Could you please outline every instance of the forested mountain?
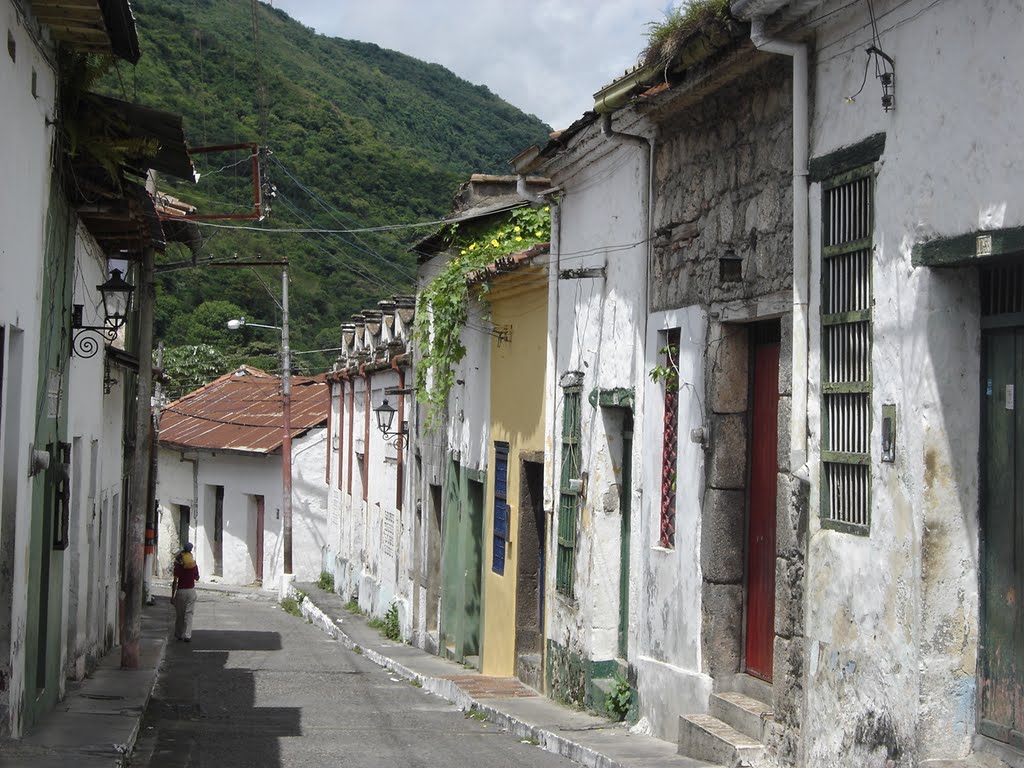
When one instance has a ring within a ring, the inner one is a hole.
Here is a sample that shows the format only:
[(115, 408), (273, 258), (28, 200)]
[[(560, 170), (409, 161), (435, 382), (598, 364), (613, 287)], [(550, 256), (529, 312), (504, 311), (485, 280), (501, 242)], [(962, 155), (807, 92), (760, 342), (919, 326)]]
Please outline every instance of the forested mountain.
[[(188, 143), (193, 147), (255, 141), (269, 147), (263, 186), (275, 189), (270, 217), (261, 223), (249, 221), (219, 222), (272, 229), (291, 228), (354, 229), (431, 220), (446, 214), (455, 186), (473, 172), (508, 173), (507, 160), (528, 145), (545, 140), (549, 127), (498, 98), (485, 87), (471, 85), (444, 68), (369, 44), (320, 35), (265, 3), (254, 6), (247, 0), (133, 0), (143, 56), (135, 69), (122, 65), (106, 77), (105, 88), (113, 95), (184, 115)], [(277, 324), (277, 306), (252, 269), (213, 266), (226, 261), (290, 260), (293, 349), (308, 350), (338, 346), (340, 321), (387, 295), (411, 289), (415, 261), (405, 250), (426, 230), (397, 229), (386, 233), (336, 234), (282, 234), (206, 226), (197, 268), (171, 266), (190, 257), (176, 245), (162, 257), (155, 332), (169, 346), (211, 343), (226, 356), (209, 370), (246, 360), (274, 367), (273, 360), (252, 355), (277, 348), (273, 332), (225, 330), (224, 320), (239, 313), (258, 323)], [(201, 178), (195, 187), (162, 182), (162, 187), (206, 213), (246, 212), (252, 201), (250, 169), (244, 152), (196, 156)], [(259, 274), (275, 293), (281, 287), (278, 268), (260, 267)], [(330, 356), (298, 357), (309, 369), (326, 365)]]

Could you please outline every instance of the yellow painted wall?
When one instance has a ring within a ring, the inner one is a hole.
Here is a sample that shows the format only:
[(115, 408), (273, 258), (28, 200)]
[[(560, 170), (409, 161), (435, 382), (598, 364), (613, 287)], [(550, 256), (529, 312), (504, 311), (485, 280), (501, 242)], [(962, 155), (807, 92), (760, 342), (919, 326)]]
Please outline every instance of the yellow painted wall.
[[(547, 333), (547, 287), (542, 268), (529, 268), (516, 271), (495, 281), (489, 296), (495, 329), (511, 328), (509, 341), (492, 340), (490, 381), (491, 431), (488, 460), (486, 509), (482, 657), (481, 663), (483, 675), (513, 676), (515, 672), (515, 628), (518, 530), (520, 515), (520, 453), (544, 450), (544, 392)], [(507, 501), (509, 508), (509, 539), (503, 576), (493, 572), (494, 494), (495, 442), (509, 442)]]

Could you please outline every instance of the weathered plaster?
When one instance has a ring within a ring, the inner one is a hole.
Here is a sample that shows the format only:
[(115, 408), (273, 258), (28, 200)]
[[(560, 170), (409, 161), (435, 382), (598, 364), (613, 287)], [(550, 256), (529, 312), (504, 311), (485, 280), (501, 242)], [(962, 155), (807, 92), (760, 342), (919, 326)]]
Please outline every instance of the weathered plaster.
[[(819, 530), (816, 475), (812, 475), (807, 611), (808, 663), (804, 737), (807, 764), (827, 766), (886, 759), (894, 765), (914, 765), (918, 760), (966, 755), (974, 732), (978, 625), (978, 548), (979, 344), (978, 289), (974, 271), (913, 268), (913, 246), (931, 238), (1022, 225), (1024, 217), (1017, 188), (1021, 160), (1009, 147), (1014, 146), (1012, 115), (1024, 102), (1013, 30), (1020, 22), (1020, 8), (985, 0), (971, 5), (886, 2), (875, 10), (888, 16), (883, 47), (897, 56), (897, 108), (884, 114), (875, 82), (853, 105), (841, 99), (863, 75), (863, 58), (853, 54), (867, 18), (862, 7), (842, 15), (818, 36), (814, 88), (818, 97), (812, 129), (812, 155), (820, 155), (885, 131), (885, 151), (876, 168), (872, 430), (877, 436), (883, 403), (895, 403), (899, 427), (896, 463), (880, 464), (877, 437), (872, 440), (872, 528), (868, 539)], [(819, 430), (818, 361), (812, 354), (811, 433)], [(818, 272), (820, 234), (812, 237), (812, 264)], [(812, 188), (812, 220), (820, 216), (820, 195)], [(816, 317), (818, 274), (812, 275), (812, 317)], [(821, 342), (813, 323), (812, 350)]]

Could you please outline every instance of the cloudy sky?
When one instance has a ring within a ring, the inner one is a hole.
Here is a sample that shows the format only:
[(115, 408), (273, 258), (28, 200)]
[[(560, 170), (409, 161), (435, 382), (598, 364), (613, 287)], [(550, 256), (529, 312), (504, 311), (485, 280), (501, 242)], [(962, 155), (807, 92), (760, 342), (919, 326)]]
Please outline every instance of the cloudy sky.
[(325, 35), (371, 42), (445, 67), (474, 84), (481, 84), (522, 110), (536, 115), (556, 129), (564, 128), (593, 105), (592, 94), (634, 64), (643, 47), (647, 22), (663, 19), (663, 9), (674, 4), (667, 0), (408, 0), (273, 0), (273, 5)]

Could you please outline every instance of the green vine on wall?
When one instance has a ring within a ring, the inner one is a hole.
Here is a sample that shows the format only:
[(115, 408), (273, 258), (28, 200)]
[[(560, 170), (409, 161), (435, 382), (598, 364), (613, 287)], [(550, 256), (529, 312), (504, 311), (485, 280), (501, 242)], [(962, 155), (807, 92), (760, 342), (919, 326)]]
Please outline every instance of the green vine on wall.
[[(427, 407), (426, 422), (429, 429), (437, 426), (455, 379), (454, 367), (465, 357), (466, 350), (461, 340), (461, 332), (467, 321), (470, 296), (469, 278), (502, 258), (550, 241), (550, 207), (544, 206), (540, 208), (524, 207), (513, 210), (507, 220), (474, 236), (460, 236), (457, 227), (452, 227), (452, 249), (456, 252), (440, 272), (418, 295), (414, 339), (421, 354), (421, 360), (416, 372), (417, 399)], [(474, 294), (477, 300), (485, 300), (489, 284), (484, 282)]]

